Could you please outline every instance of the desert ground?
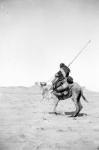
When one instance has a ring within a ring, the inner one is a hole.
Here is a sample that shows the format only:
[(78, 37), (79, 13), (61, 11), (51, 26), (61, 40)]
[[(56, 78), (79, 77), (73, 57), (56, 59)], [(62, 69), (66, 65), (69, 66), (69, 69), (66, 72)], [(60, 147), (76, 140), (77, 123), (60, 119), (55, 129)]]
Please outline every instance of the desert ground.
[(0, 150), (99, 150), (99, 93), (89, 91), (85, 89), (84, 94), (90, 103), (85, 103), (81, 98), (82, 105), (83, 103), (83, 108), (81, 112), (78, 117), (74, 118), (70, 116), (75, 109), (73, 102), (69, 99), (60, 102), (56, 110), (60, 113), (57, 115), (51, 113), (54, 105), (53, 99), (45, 100), (42, 99), (41, 91), (39, 86), (33, 86), (31, 87), (1, 87), (0, 90)]

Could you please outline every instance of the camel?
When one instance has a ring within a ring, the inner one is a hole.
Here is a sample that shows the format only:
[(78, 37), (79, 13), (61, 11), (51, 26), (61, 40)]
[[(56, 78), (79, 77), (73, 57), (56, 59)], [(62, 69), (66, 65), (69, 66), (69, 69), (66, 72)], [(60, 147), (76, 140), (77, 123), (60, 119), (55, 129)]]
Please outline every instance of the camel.
[(73, 117), (77, 117), (80, 112), (81, 111), (83, 107), (81, 103), (81, 96), (85, 102), (89, 102), (88, 101), (85, 97), (83, 93), (83, 89), (82, 88), (78, 83), (74, 82), (72, 82), (74, 83), (69, 85), (69, 91), (67, 95), (67, 92), (65, 96), (65, 94), (57, 93), (57, 92), (53, 90), (52, 86), (49, 88), (47, 88), (47, 84), (45, 89), (43, 85), (42, 88), (43, 86), (43, 90), (42, 95), (43, 93), (43, 98), (46, 98), (46, 95), (50, 93), (52, 95), (51, 98), (53, 97), (53, 98), (55, 102), (54, 108), (53, 109), (53, 113), (57, 114), (56, 108), (57, 108), (59, 101), (69, 99), (67, 98), (71, 98), (73, 102), (75, 105), (76, 109), (72, 116)]

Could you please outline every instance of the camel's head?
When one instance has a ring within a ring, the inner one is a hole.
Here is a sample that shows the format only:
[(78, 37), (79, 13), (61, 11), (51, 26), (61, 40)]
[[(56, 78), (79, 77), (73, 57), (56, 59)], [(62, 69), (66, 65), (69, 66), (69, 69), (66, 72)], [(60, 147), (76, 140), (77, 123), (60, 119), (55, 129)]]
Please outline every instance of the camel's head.
[(40, 82), (40, 86), (43, 87), (47, 85), (47, 83), (45, 82)]

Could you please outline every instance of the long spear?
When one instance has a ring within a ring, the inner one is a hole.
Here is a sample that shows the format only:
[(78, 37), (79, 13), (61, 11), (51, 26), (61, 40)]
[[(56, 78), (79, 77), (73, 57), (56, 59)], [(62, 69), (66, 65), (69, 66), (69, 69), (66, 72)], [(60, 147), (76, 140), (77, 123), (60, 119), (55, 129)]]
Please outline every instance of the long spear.
[[(91, 44), (91, 40), (89, 40), (84, 46), (77, 54), (74, 58), (69, 64), (68, 67), (72, 64), (83, 51), (88, 45), (90, 42)], [(48, 82), (55, 76), (53, 76), (46, 82)]]
[(90, 42), (91, 44), (91, 40), (89, 40), (84, 46), (77, 54), (74, 58), (69, 64), (68, 67), (72, 64), (83, 51), (88, 45)]

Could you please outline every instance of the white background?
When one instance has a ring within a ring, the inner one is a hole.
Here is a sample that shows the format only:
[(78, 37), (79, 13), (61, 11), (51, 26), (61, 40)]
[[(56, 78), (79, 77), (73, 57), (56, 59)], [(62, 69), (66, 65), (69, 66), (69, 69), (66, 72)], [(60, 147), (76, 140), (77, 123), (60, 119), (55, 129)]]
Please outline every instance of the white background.
[(73, 80), (77, 82), (84, 86), (88, 89), (96, 91), (99, 91), (99, 71), (98, 67), (99, 63), (99, 1), (97, 0), (0, 0), (0, 86), (19, 86), (17, 85), (29, 86), (33, 85), (37, 81), (47, 81), (58, 71), (60, 62), (64, 62), (67, 66), (70, 63), (77, 53), (81, 50), (88, 40), (91, 40), (91, 42), (88, 46), (72, 65), (70, 66), (71, 70), (71, 76), (75, 79)]

